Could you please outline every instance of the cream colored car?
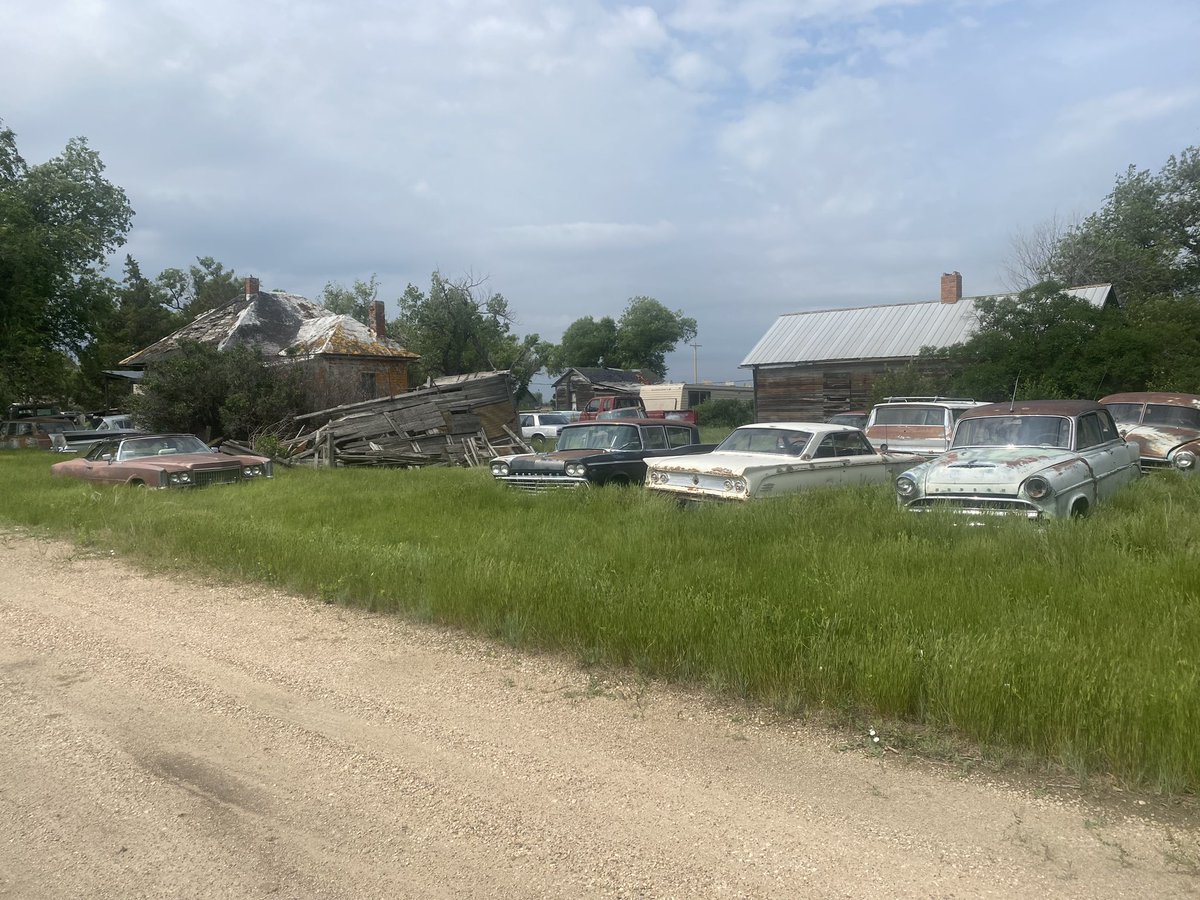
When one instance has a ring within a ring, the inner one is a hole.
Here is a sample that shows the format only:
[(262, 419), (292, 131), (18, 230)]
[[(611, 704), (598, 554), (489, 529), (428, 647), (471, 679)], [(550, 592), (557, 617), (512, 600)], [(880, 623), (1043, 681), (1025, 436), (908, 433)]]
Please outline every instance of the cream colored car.
[(823, 487), (876, 483), (890, 483), (895, 476), (922, 461), (922, 457), (909, 453), (878, 453), (859, 428), (832, 424), (799, 422), (746, 425), (734, 430), (712, 453), (681, 457), (668, 457), (647, 461), (647, 488), (687, 500), (711, 499), (740, 501)]

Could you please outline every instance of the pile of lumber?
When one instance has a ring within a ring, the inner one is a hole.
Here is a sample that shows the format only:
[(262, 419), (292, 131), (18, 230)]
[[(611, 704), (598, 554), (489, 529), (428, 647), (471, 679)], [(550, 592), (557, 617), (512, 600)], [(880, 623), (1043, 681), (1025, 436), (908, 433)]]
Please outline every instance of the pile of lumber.
[(305, 461), (321, 466), (348, 465), (374, 465), (411, 467), (434, 465), (478, 466), (487, 464), (494, 456), (531, 451), (520, 436), (519, 423), (510, 374), (502, 371), (449, 377), (433, 380), (419, 390), (297, 416), (305, 430), (287, 443), (293, 461)]

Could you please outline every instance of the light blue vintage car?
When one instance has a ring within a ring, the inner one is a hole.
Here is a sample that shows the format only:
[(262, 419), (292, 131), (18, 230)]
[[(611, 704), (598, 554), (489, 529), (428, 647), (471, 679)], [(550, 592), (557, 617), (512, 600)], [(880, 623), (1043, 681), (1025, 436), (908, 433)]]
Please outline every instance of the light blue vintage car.
[(1032, 519), (1086, 515), (1092, 508), (1140, 475), (1138, 445), (1121, 437), (1108, 409), (1093, 401), (1030, 401), (984, 405), (967, 411), (958, 420), (948, 452), (901, 474), (894, 482), (899, 505), (914, 512), (942, 508), (973, 516), (1014, 515)]

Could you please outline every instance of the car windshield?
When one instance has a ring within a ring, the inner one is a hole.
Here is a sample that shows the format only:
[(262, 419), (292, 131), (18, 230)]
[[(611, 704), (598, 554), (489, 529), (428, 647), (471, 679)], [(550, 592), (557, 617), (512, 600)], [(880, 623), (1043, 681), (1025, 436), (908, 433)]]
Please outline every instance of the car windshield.
[(210, 451), (205, 443), (195, 436), (187, 435), (169, 435), (125, 440), (120, 443), (117, 459), (121, 461), (151, 457), (193, 453), (206, 453)]
[(1148, 404), (1144, 415), (1143, 424), (1200, 430), (1200, 409), (1163, 404)]
[(812, 433), (807, 431), (770, 428), (743, 427), (735, 430), (717, 447), (717, 451), (764, 453), (798, 456), (802, 454), (812, 438)]
[(1036, 415), (1006, 415), (963, 419), (959, 421), (952, 444), (952, 448), (977, 447), (1032, 446), (1044, 446), (1070, 449), (1070, 418), (1062, 416)]
[(637, 426), (614, 424), (610, 422), (571, 426), (560, 431), (556, 450), (580, 450), (584, 449), (613, 450), (641, 449), (641, 444)]

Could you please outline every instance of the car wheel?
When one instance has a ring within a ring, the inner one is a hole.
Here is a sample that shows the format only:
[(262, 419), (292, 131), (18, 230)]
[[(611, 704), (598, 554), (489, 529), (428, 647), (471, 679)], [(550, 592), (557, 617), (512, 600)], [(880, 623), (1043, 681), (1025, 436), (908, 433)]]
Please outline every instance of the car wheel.
[(147, 486), (145, 482), (139, 479), (134, 479), (128, 482), (129, 486), (137, 488), (146, 488)]
[(530, 445), (536, 450), (540, 451), (544, 450), (548, 442), (546, 436), (542, 434), (534, 434), (530, 439)]

